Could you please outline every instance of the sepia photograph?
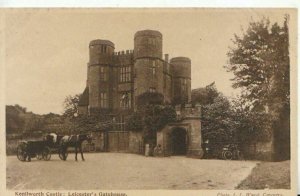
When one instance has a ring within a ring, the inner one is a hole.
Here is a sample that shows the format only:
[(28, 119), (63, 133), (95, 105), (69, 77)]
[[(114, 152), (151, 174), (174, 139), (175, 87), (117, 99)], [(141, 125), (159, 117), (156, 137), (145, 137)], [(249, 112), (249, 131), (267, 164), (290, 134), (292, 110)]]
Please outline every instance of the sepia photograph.
[[(232, 9), (227, 8), (141, 9), (5, 9), (3, 20), (4, 56), (5, 137), (4, 142), (5, 188), (16, 196), (83, 196), (126, 196), (130, 190), (192, 191), (196, 194), (206, 190), (226, 190), (213, 194), (219, 196), (235, 196), (226, 192), (230, 190), (241, 196), (279, 196), (290, 195), (295, 188), (295, 171), (296, 155), (295, 151), (296, 135), (295, 113), (296, 107), (297, 9), (259, 8)], [(59, 190), (56, 195), (45, 190)], [(104, 193), (90, 190), (111, 190)]]

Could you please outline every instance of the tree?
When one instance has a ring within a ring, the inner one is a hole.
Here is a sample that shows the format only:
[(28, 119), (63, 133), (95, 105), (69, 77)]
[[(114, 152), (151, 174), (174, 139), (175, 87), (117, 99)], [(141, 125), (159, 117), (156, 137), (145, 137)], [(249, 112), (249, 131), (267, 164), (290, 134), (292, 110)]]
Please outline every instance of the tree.
[(215, 82), (212, 83), (203, 88), (201, 88), (193, 89), (191, 95), (192, 102), (194, 105), (197, 104), (203, 105), (212, 104), (215, 98), (219, 96), (219, 92), (218, 92), (216, 87)]
[(233, 125), (234, 124), (232, 118), (232, 109), (229, 101), (226, 97), (221, 94), (218, 97), (214, 98), (213, 103), (202, 106), (202, 120), (204, 124), (202, 130), (204, 139), (208, 139), (212, 141), (223, 144), (234, 142), (234, 131), (235, 129)]
[(23, 107), (17, 104), (16, 104), (12, 107), (15, 107), (15, 109), (23, 113), (26, 113), (27, 112), (27, 108), (25, 107)]
[(25, 113), (26, 109), (24, 111), (23, 107), (21, 107), (18, 105), (13, 106), (11, 105), (7, 105), (6, 108), (6, 133), (20, 133), (23, 131), (25, 122), (24, 116), (20, 115)]
[(248, 102), (254, 107), (263, 110), (267, 107), (271, 107), (275, 118), (278, 116), (283, 107), (289, 107), (289, 69), (288, 34), (288, 18), (286, 15), (283, 28), (276, 23), (271, 26), (269, 20), (265, 18), (258, 22), (251, 22), (247, 30), (241, 37), (236, 35), (233, 41), (235, 47), (230, 49), (228, 53), (229, 60), (229, 64), (225, 66), (228, 71), (233, 73), (235, 77), (232, 80), (234, 81), (233, 88), (243, 88), (242, 98)]
[(155, 105), (162, 105), (164, 100), (164, 96), (160, 93), (156, 92), (146, 92), (142, 94), (137, 97), (137, 101), (136, 104), (139, 110), (140, 109), (142, 109), (140, 108), (150, 104)]
[[(251, 22), (246, 32), (241, 36), (235, 35), (233, 42), (234, 47), (229, 49), (228, 55), (229, 59), (229, 64), (225, 66), (226, 70), (234, 74), (233, 82), (233, 88), (242, 88), (242, 94), (241, 98), (244, 104), (249, 106), (251, 116), (254, 118), (259, 115), (262, 117), (253, 123), (257, 124), (257, 128), (260, 122), (265, 131), (264, 135), (274, 136), (274, 144), (276, 151), (282, 153), (278, 159), (282, 159), (289, 158), (290, 152), (290, 129), (289, 125), (290, 117), (290, 75), (289, 42), (288, 23), (289, 17), (285, 15), (283, 27), (275, 23), (271, 25), (269, 20), (265, 18), (257, 22)], [(266, 119), (268, 120), (262, 121), (260, 119)], [(272, 132), (272, 134), (267, 133)]]
[(133, 113), (127, 118), (126, 129), (132, 131), (142, 131), (144, 127), (143, 117), (142, 116), (141, 112), (135, 112)]
[(63, 103), (64, 109), (63, 115), (66, 117), (71, 118), (71, 120), (74, 116), (74, 114), (78, 112), (78, 106), (79, 100), (81, 95), (79, 94), (75, 94), (77, 95), (70, 95), (66, 97)]
[(201, 104), (202, 108), (202, 136), (204, 141), (209, 140), (209, 147), (211, 150), (212, 156), (219, 157), (222, 147), (227, 144), (238, 144), (241, 151), (244, 146), (255, 141), (266, 141), (270, 139), (270, 117), (263, 111), (254, 110), (246, 104), (243, 99), (239, 97), (230, 100), (220, 92), (217, 89), (214, 83), (212, 83), (203, 88), (193, 90), (192, 96), (193, 104)]
[[(69, 132), (78, 133), (83, 132), (87, 132), (93, 130), (108, 130), (112, 128), (112, 117), (108, 115), (109, 111), (106, 109), (101, 109), (95, 108), (90, 110), (90, 114), (89, 115), (85, 114), (78, 114), (78, 106), (81, 94), (78, 94), (74, 95), (70, 95), (66, 97), (63, 104), (64, 104), (64, 110), (63, 114), (64, 118), (68, 120), (69, 122), (69, 127), (68, 125)], [(76, 116), (73, 114), (77, 114)]]
[(201, 104), (202, 110), (202, 135), (205, 140), (209, 140), (215, 146), (221, 146), (225, 144), (232, 143), (236, 142), (235, 137), (236, 125), (233, 116), (234, 116), (233, 111), (232, 105), (228, 99), (228, 98), (218, 91), (214, 82), (203, 88), (194, 89), (192, 93), (192, 100), (193, 104)]
[(270, 140), (271, 132), (270, 133), (271, 127), (270, 129), (271, 123), (271, 117), (263, 111), (251, 110), (251, 108), (246, 105), (246, 107), (243, 102), (241, 98), (237, 98), (232, 100), (231, 104), (232, 112), (232, 121), (234, 122), (235, 136), (236, 141), (241, 144), (248, 144), (254, 142), (252, 141), (261, 142), (268, 141)]

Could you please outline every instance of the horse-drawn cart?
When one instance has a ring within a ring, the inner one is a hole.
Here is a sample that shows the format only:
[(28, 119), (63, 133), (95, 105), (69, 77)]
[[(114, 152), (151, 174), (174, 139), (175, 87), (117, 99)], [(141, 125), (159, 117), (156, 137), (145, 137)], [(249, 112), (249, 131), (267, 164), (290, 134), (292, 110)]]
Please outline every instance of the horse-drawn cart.
[(28, 161), (32, 160), (30, 159), (35, 157), (39, 160), (43, 160), (42, 159), (47, 161), (50, 160), (51, 156), (51, 151), (47, 141), (24, 141), (20, 143), (17, 148), (17, 158), (21, 161), (26, 161), (28, 158)]
[(51, 133), (44, 137), (44, 140), (34, 141), (24, 141), (19, 144), (17, 148), (17, 158), (21, 161), (27, 161), (25, 160), (31, 161), (31, 157), (32, 158), (36, 157), (39, 160), (44, 160), (48, 161), (51, 157), (51, 153), (56, 153), (58, 154), (60, 159), (62, 160), (66, 160), (68, 155), (68, 150), (67, 152), (68, 147), (74, 147), (75, 149), (75, 159), (77, 162), (77, 155), (78, 151), (77, 150), (81, 153), (81, 157), (83, 161), (84, 159), (82, 149), (82, 142), (86, 140), (89, 144), (90, 142), (91, 144), (92, 138), (90, 134), (81, 134), (68, 136), (68, 135), (64, 136), (55, 134), (56, 133)]
[[(49, 135), (45, 137), (45, 140), (29, 141), (23, 141), (18, 145), (17, 150), (17, 158), (21, 161), (27, 161), (25, 160), (31, 161), (31, 158), (36, 158), (39, 160), (43, 160), (47, 161), (51, 159), (51, 154), (54, 153), (58, 153), (59, 156), (62, 161), (63, 157), (59, 140), (62, 137), (58, 137), (56, 141), (53, 141), (53, 138), (49, 137)], [(65, 153), (64, 156), (67, 156), (67, 153)]]

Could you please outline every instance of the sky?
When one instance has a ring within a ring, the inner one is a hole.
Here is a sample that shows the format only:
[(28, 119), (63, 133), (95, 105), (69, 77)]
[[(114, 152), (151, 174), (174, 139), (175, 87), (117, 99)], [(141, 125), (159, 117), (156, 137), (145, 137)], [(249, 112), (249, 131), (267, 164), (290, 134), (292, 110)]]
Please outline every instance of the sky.
[(135, 32), (146, 29), (159, 30), (163, 36), (163, 54), (169, 54), (169, 59), (178, 56), (185, 56), (190, 58), (192, 62), (192, 89), (203, 87), (215, 81), (218, 90), (228, 97), (238, 95), (239, 91), (232, 88), (230, 79), (234, 76), (223, 67), (228, 61), (226, 54), (232, 44), (231, 40), (235, 34), (241, 35), (242, 28), (246, 29), (250, 21), (256, 21), (264, 17), (269, 17), (272, 23), (278, 22), (281, 26), (284, 16), (290, 10), (278, 9), (198, 9), (191, 8), (189, 9), (74, 9), (38, 9), (10, 10), (6, 13), (4, 30), (5, 34), (4, 46), (5, 52), (5, 104), (10, 105), (18, 104), (35, 113), (44, 114), (51, 112), (59, 114), (63, 112), (63, 102), (66, 96), (82, 93), (86, 85), (88, 54), (88, 43), (94, 39), (107, 39), (113, 42), (117, 51), (133, 49), (133, 39)]

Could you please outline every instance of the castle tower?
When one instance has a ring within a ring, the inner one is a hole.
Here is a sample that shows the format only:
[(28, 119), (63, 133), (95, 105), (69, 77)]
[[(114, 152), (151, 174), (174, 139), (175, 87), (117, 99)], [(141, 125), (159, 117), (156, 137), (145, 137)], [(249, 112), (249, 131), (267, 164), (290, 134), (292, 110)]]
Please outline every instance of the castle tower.
[(138, 96), (146, 92), (157, 92), (163, 94), (163, 72), (162, 49), (162, 35), (160, 32), (152, 30), (143, 30), (137, 32), (134, 36), (134, 68), (135, 72), (134, 85), (134, 97), (136, 100)]
[(173, 87), (174, 91), (173, 96), (173, 101), (175, 104), (179, 104), (188, 103), (191, 101), (191, 61), (189, 58), (185, 57), (175, 57), (170, 60), (171, 68), (171, 72), (173, 76)]
[(90, 112), (96, 109), (109, 109), (111, 106), (110, 99), (111, 93), (110, 82), (110, 65), (112, 65), (112, 56), (114, 52), (114, 43), (108, 40), (103, 40), (97, 39), (99, 40), (94, 40), (90, 42), (89, 47), (89, 55), (88, 72), (88, 76), (87, 85), (89, 89), (89, 106)]

